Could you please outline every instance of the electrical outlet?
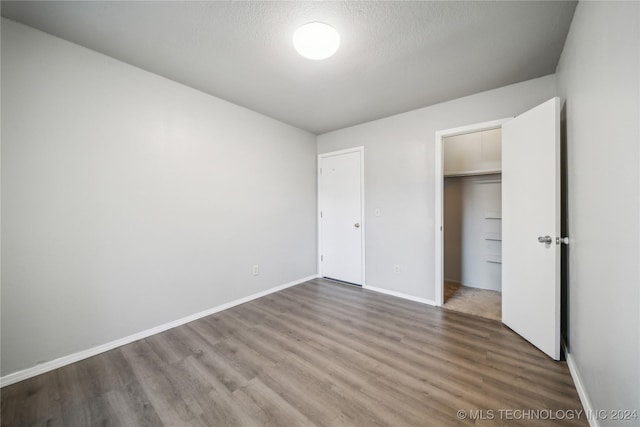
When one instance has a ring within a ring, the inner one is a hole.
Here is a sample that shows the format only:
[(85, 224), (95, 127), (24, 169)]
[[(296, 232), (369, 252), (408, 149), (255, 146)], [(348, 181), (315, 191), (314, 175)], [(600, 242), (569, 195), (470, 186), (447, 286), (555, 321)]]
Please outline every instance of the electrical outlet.
[(400, 272), (400, 266), (398, 264), (394, 264), (393, 269), (394, 269), (394, 273), (399, 274)]
[(252, 273), (254, 277), (255, 276), (259, 275), (259, 265), (255, 264), (257, 265), (253, 265), (252, 269)]

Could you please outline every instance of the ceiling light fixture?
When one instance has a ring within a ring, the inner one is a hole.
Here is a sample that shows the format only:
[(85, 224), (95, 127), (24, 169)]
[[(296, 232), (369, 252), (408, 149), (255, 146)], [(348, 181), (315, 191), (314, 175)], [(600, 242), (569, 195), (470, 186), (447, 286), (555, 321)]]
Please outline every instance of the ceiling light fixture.
[(326, 59), (334, 54), (337, 50), (340, 44), (340, 37), (338, 33), (334, 28), (327, 24), (319, 22), (311, 22), (299, 27), (294, 34), (293, 39), (293, 43), (296, 50), (303, 56), (309, 59), (316, 60)]

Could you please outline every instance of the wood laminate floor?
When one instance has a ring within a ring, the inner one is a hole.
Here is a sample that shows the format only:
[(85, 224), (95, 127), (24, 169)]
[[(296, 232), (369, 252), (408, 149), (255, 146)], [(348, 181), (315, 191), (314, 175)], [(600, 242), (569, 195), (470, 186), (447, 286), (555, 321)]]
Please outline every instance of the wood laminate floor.
[(483, 317), (490, 319), (501, 321), (501, 310), (502, 296), (500, 292), (464, 286), (458, 283), (446, 281), (444, 283), (444, 302), (442, 307), (448, 309)]
[[(1, 426), (313, 426), (392, 426), (587, 425), (586, 419), (532, 421), (516, 410), (582, 410), (567, 364), (553, 361), (498, 322), (436, 308), (332, 282), (313, 280), (7, 387), (1, 390)], [(469, 410), (482, 410), (479, 420), (470, 419)], [(464, 410), (465, 418), (456, 414)]]

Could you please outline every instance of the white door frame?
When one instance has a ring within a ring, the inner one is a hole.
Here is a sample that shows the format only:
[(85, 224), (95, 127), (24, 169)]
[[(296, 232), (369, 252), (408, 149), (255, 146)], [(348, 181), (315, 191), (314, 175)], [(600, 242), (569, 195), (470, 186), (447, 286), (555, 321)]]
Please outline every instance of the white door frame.
[(352, 148), (331, 152), (320, 154), (318, 155), (317, 166), (317, 219), (318, 227), (317, 231), (318, 241), (318, 256), (317, 260), (318, 266), (318, 273), (319, 277), (323, 277), (322, 264), (322, 227), (321, 208), (320, 203), (322, 191), (321, 184), (321, 162), (323, 158), (356, 152), (360, 152), (360, 178), (361, 228), (361, 274), (362, 282), (361, 286), (365, 288), (365, 230), (366, 230), (364, 206), (364, 187), (365, 183), (364, 178), (364, 145)]
[(434, 231), (435, 239), (435, 306), (442, 306), (444, 293), (443, 291), (444, 271), (444, 256), (443, 209), (443, 181), (444, 183), (443, 170), (444, 155), (443, 148), (443, 139), (447, 137), (487, 130), (501, 128), (504, 123), (513, 119), (513, 117), (501, 119), (463, 126), (444, 130), (436, 131), (435, 136), (435, 219), (434, 223), (435, 227)]

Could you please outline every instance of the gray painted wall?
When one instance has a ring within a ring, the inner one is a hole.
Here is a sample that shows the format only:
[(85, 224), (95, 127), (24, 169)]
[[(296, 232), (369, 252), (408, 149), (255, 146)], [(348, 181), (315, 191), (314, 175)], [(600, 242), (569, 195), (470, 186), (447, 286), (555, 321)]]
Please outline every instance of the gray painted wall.
[[(4, 19), (2, 25), (2, 371), (3, 375), (107, 342), (316, 273), (316, 136), (70, 43)], [(260, 264), (260, 276), (251, 276), (253, 264)]]
[[(640, 2), (579, 2), (557, 72), (559, 93), (566, 101), (567, 140), (570, 247), (569, 332), (569, 349), (575, 360), (594, 409), (640, 409), (640, 176), (639, 172), (640, 122)], [(602, 425), (621, 425), (608, 419)], [(636, 420), (627, 425), (639, 425)]]
[[(366, 274), (367, 285), (430, 300), (435, 299), (434, 260), (434, 210), (435, 184), (434, 179), (435, 131), (514, 116), (556, 96), (555, 77), (552, 75), (389, 117), (318, 136), (318, 152), (323, 153), (364, 145), (365, 171)], [(393, 264), (400, 264), (401, 274), (394, 273)], [(376, 208), (381, 208), (381, 217), (373, 216)]]

